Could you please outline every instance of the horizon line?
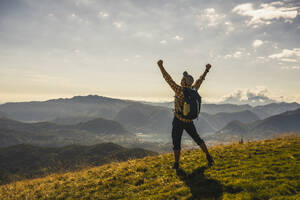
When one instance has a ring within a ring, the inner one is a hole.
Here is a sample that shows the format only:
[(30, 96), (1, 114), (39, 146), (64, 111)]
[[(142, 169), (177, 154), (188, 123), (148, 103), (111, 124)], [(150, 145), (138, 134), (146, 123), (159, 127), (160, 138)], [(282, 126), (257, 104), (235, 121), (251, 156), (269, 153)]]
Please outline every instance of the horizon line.
[[(75, 95), (64, 97), (51, 98), (36, 100), (28, 100), (12, 101), (0, 102), (0, 105), (3, 105), (9, 103), (21, 103), (40, 102), (44, 102), (61, 99), (71, 99), (75, 97), (83, 97), (94, 96), (107, 98), (114, 99), (122, 100), (127, 101), (132, 101), (148, 103), (170, 103), (174, 101), (172, 98), (152, 98), (132, 97), (119, 97), (107, 95), (91, 94), (83, 95), (77, 94), (79, 95)], [(295, 103), (300, 104), (299, 102), (293, 101), (290, 102), (286, 101), (276, 101), (263, 104), (265, 103), (263, 103), (255, 105), (250, 104), (241, 102), (242, 103), (234, 103), (218, 101), (203, 101), (203, 104), (223, 104), (242, 105), (257, 106), (266, 105), (274, 103)]]

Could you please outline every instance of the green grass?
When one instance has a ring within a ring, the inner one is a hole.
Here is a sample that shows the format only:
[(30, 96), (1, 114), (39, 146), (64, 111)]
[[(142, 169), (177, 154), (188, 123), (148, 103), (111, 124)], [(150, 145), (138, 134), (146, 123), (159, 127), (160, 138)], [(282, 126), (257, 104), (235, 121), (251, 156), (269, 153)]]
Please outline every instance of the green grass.
[(11, 184), (0, 186), (0, 199), (96, 199), (150, 199), (160, 199), (164, 200), (187, 199), (272, 199), (276, 200), (281, 199), (300, 199), (300, 137), (292, 136), (282, 138), (239, 144), (235, 144), (224, 146), (217, 146), (210, 149), (216, 163), (213, 167), (207, 168), (204, 154), (199, 150), (188, 150), (183, 152), (181, 163), (182, 170), (176, 171), (171, 168), (173, 161), (173, 154), (165, 154), (119, 163), (114, 163), (98, 167), (86, 169), (75, 173), (57, 174), (38, 179), (21, 181)]

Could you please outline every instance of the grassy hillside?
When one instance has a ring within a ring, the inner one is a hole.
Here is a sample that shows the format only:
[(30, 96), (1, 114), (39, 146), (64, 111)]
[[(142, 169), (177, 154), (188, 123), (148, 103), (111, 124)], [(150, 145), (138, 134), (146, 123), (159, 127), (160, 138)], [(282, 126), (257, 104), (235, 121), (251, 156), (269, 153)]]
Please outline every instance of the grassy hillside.
[(216, 165), (211, 168), (207, 168), (203, 153), (198, 150), (194, 150), (184, 151), (182, 157), (182, 170), (176, 171), (171, 168), (173, 160), (172, 154), (165, 154), (157, 156), (146, 157), (146, 158), (119, 163), (110, 164), (95, 168), (86, 169), (77, 173), (56, 174), (43, 178), (18, 182), (14, 184), (4, 185), (0, 187), (0, 199), (174, 199), (277, 199), (300, 199), (300, 137), (292, 136), (288, 137), (242, 144), (234, 144), (226, 146), (219, 146), (209, 149), (215, 158)]
[(138, 148), (125, 148), (116, 144), (110, 143), (99, 144), (90, 146), (72, 145), (56, 148), (41, 147), (23, 144), (19, 145), (2, 148), (0, 148), (0, 185), (5, 184), (19, 180), (42, 177), (52, 173), (73, 171), (83, 169), (88, 167), (97, 166), (117, 161), (125, 161), (131, 159), (142, 158), (151, 155), (157, 155), (157, 153)]

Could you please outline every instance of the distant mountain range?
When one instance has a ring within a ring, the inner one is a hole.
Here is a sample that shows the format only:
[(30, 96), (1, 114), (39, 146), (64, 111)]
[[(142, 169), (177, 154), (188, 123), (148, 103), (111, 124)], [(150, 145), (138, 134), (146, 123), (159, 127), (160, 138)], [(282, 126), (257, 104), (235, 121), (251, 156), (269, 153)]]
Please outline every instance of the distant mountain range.
[(201, 108), (201, 112), (204, 112), (210, 114), (224, 113), (228, 113), (239, 112), (247, 110), (251, 111), (253, 107), (247, 104), (245, 105), (227, 104), (202, 104)]
[[(145, 103), (134, 101), (116, 99), (92, 95), (87, 96), (77, 96), (67, 99), (57, 99), (40, 102), (32, 102), (8, 103), (0, 105), (0, 118), (3, 116), (0, 122), (0, 146), (17, 145), (15, 144), (26, 143), (45, 146), (61, 146), (71, 144), (81, 144), (90, 145), (102, 142), (116, 142), (132, 140), (133, 142), (137, 139), (133, 133), (154, 134), (170, 134), (172, 127), (173, 112), (171, 108), (173, 102), (159, 103)], [(300, 104), (294, 103), (274, 103), (266, 105), (253, 107), (249, 105), (219, 104), (202, 104), (201, 113), (198, 120), (194, 120), (195, 125), (200, 135), (208, 133), (214, 133), (221, 130), (225, 131), (231, 127), (236, 128), (241, 128), (246, 124), (250, 124), (284, 112), (300, 108)], [(28, 122), (39, 122), (37, 123), (21, 123), (14, 120), (18, 120)], [(13, 120), (10, 122), (6, 117), (8, 116)]]
[(284, 112), (288, 111), (292, 111), (300, 108), (300, 104), (293, 102), (295, 103), (288, 103), (282, 102), (280, 103), (273, 103), (261, 106), (257, 106), (252, 109), (251, 111), (255, 113), (256, 115), (260, 117), (260, 119), (264, 119), (274, 115), (277, 115)]
[[(201, 113), (201, 117), (205, 118), (205, 119), (210, 126), (211, 126), (214, 131), (218, 131), (219, 130), (225, 126), (230, 122), (235, 120), (239, 120), (241, 122), (246, 123), (250, 123), (259, 120), (259, 117), (252, 112), (248, 110), (246, 110), (242, 111), (229, 113), (219, 112), (221, 113), (213, 114)], [(201, 126), (201, 123), (198, 125)]]
[(112, 143), (104, 143), (91, 146), (83, 146), (73, 145), (57, 148), (52, 148), (40, 147), (29, 145), (23, 145), (12, 146), (4, 148), (0, 148), (0, 184), (5, 184), (9, 182), (18, 180), (44, 176), (51, 173), (71, 171), (85, 168), (93, 166), (97, 166), (116, 161), (125, 161), (129, 159), (133, 159), (140, 158), (151, 155), (156, 155), (156, 153), (142, 149), (137, 148), (133, 149), (129, 149)]
[(73, 125), (60, 125), (52, 123), (47, 122), (29, 123), (23, 123), (18, 121), (2, 118), (0, 121), (0, 146), (7, 146), (20, 144), (24, 143), (28, 144), (32, 144), (46, 146), (60, 146), (72, 144), (84, 144), (88, 145), (95, 144), (107, 141), (120, 141), (125, 140), (135, 139), (135, 135), (126, 130), (122, 125), (117, 122), (110, 120), (99, 118), (86, 122)]
[[(44, 101), (23, 102), (15, 103), (7, 103), (0, 105), (0, 112), (6, 113), (4, 115), (16, 120), (33, 122), (40, 121), (63, 121), (68, 122), (67, 118), (78, 119), (74, 121), (77, 123), (100, 117), (100, 118), (111, 119), (122, 118), (123, 114), (118, 112), (129, 106), (129, 110), (133, 106), (139, 107), (146, 104), (151, 104), (152, 108), (158, 110), (154, 107), (163, 107), (169, 109), (173, 108), (173, 102), (157, 103), (149, 103), (117, 99), (94, 95), (90, 95), (86, 96), (76, 96), (72, 98), (63, 98)], [(239, 112), (249, 110), (261, 119), (263, 119), (287, 111), (294, 110), (300, 108), (300, 104), (296, 103), (274, 103), (266, 105), (253, 107), (249, 105), (221, 104), (203, 104), (200, 111), (206, 113), (213, 115), (219, 113), (228, 113)]]
[[(132, 132), (153, 133), (162, 133), (167, 134), (171, 132), (172, 125), (171, 123), (174, 115), (171, 109), (166, 108), (158, 106), (154, 106), (142, 104), (134, 104), (126, 107), (119, 112), (115, 119), (117, 121), (124, 125), (126, 128)], [(228, 123), (233, 120), (240, 120), (246, 123), (253, 122), (260, 119), (254, 114), (250, 111), (246, 110), (245, 111), (229, 113), (218, 113), (213, 115), (202, 112), (199, 117), (198, 120), (194, 120), (195, 125), (200, 133), (215, 132), (224, 127)]]
[(261, 138), (261, 139), (278, 134), (283, 133), (293, 133), (300, 134), (300, 109), (298, 109), (293, 111), (289, 111), (276, 115), (270, 117), (263, 120), (259, 120), (252, 123), (243, 123), (239, 121), (233, 121), (229, 123), (222, 129), (216, 133), (216, 137), (221, 138), (232, 138), (236, 137), (241, 138), (251, 138), (249, 139), (257, 138)]
[(123, 124), (126, 128), (132, 132), (153, 133), (166, 133), (170, 132), (170, 121), (173, 115), (172, 111), (167, 108), (157, 106), (153, 106), (140, 103), (136, 103), (128, 106), (123, 109), (116, 115), (115, 120)]
[[(219, 113), (231, 113), (245, 111), (247, 110), (250, 111), (256, 115), (261, 119), (262, 119), (288, 111), (294, 110), (300, 108), (300, 104), (299, 104), (295, 102), (291, 103), (281, 102), (279, 103), (273, 103), (265, 105), (257, 106), (254, 107), (250, 105), (246, 104), (247, 105), (226, 104), (202, 104), (201, 108), (201, 112), (207, 113), (213, 115)], [(172, 108), (173, 106), (173, 102), (165, 102), (163, 103), (148, 103), (152, 105), (167, 107), (168, 108)]]
[(135, 102), (132, 101), (122, 100), (94, 95), (90, 95), (86, 96), (76, 96), (72, 98), (63, 98), (44, 101), (21, 102), (15, 103), (7, 103), (0, 105), (0, 111), (6, 113), (13, 119), (20, 121), (27, 121), (31, 122), (42, 121), (51, 121), (57, 119), (55, 118), (84, 117), (97, 118), (99, 117), (107, 119), (113, 119), (118, 112), (125, 107)]

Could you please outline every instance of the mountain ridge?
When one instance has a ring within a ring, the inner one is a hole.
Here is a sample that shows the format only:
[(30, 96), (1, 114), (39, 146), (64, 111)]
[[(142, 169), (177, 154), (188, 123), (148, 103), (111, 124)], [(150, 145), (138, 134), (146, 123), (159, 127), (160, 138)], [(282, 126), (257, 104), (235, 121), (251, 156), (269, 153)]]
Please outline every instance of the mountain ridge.
[[(1, 104), (0, 106), (0, 110), (8, 115), (13, 119), (21, 121), (51, 121), (57, 118), (76, 117), (82, 117), (95, 118), (100, 117), (113, 120), (117, 115), (119, 111), (130, 105), (144, 104), (145, 105), (149, 104), (153, 106), (159, 106), (171, 109), (173, 104), (172, 102), (158, 103), (153, 103), (140, 101), (126, 100), (101, 96), (95, 95), (89, 95), (85, 96), (75, 96), (71, 98), (65, 98), (53, 99), (45, 101), (17, 102)], [(216, 114), (222, 112), (238, 112), (246, 110), (249, 110), (262, 119), (283, 112), (300, 108), (300, 104), (295, 102), (289, 103), (281, 102), (283, 103), (273, 103), (261, 106), (256, 106), (254, 107), (247, 104), (243, 105), (227, 104), (203, 104), (201, 110), (203, 112), (210, 114)]]
[(260, 120), (250, 123), (244, 123), (237, 121), (233, 121), (228, 124), (222, 129), (217, 132), (217, 137), (226, 136), (235, 136), (253, 139), (253, 137), (260, 138), (268, 137), (273, 135), (287, 132), (291, 132), (300, 133), (300, 109), (296, 109), (298, 110), (289, 111)]

